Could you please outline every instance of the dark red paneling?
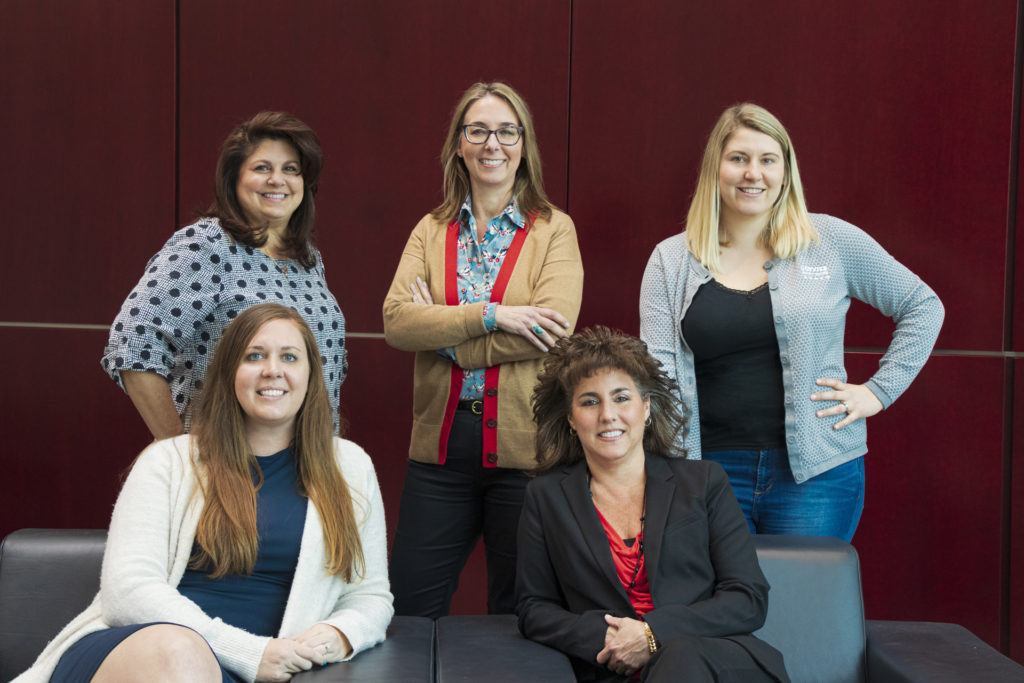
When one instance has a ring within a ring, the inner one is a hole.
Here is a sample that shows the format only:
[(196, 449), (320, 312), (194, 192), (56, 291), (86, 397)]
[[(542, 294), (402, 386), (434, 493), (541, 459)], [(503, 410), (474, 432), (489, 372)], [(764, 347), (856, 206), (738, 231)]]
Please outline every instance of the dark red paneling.
[(40, 0), (36, 2), (6, 3), (0, 30), (0, 53), (5, 63), (0, 128), (6, 132), (7, 161), (0, 171), (0, 185), (9, 204), (4, 231), (6, 262), (0, 273), (0, 320), (93, 323), (109, 322), (129, 289), (142, 273), (144, 262), (172, 227), (174, 214), (174, 1), (125, 3), (114, 0)]
[[(932, 357), (913, 386), (889, 410), (869, 419), (869, 452), (866, 457), (867, 489), (865, 512), (854, 542), (860, 554), (867, 618), (955, 622), (963, 625), (997, 648), (1000, 644), (1000, 629), (1003, 457), (1002, 358)], [(878, 364), (877, 354), (847, 354), (850, 379), (867, 378)]]
[(1014, 370), (1013, 396), (1013, 449), (1011, 460), (1010, 545), (1009, 550), (1010, 563), (1009, 586), (1009, 655), (1018, 661), (1024, 663), (1024, 369), (1019, 358), (1013, 361)]
[(426, 3), (397, 0), (304, 2), (300, 12), (281, 12), (278, 3), (247, 0), (181, 0), (181, 206), (183, 218), (209, 202), (213, 170), (220, 143), (232, 125), (261, 109), (288, 109), (310, 124), (321, 136), (326, 158), (318, 204), (319, 239), (332, 289), (348, 317), (350, 329), (367, 333), (382, 330), (380, 307), (409, 231), (440, 200), (441, 178), (438, 156), (453, 105), (464, 89), (476, 80), (504, 79), (521, 90), (533, 109), (545, 163), (547, 186), (554, 201), (564, 205), (568, 103), (569, 1), (541, 0), (512, 3), (481, 3), (468, 0), (442, 0)]
[[(392, 541), (398, 518), (399, 504), (406, 471), (412, 415), (412, 390), (413, 354), (397, 351), (387, 346), (382, 339), (351, 339), (347, 341), (349, 351), (350, 373), (342, 389), (342, 413), (347, 424), (346, 436), (362, 446), (373, 457), (385, 504), (389, 535)], [(486, 567), (481, 543), (472, 555), (461, 577), (460, 586), (453, 599), (453, 613), (486, 613)]]
[[(642, 3), (590, 0), (574, 4), (570, 173), (570, 208), (582, 232), (587, 279), (583, 318), (636, 330), (638, 282), (650, 251), (659, 240), (681, 229), (708, 132), (724, 107), (743, 99), (759, 102), (781, 117), (793, 136), (811, 209), (840, 216), (863, 227), (938, 290), (950, 314), (939, 345), (948, 348), (998, 348), (1001, 339), (1006, 191), (1016, 1), (977, 3), (969, 0), (932, 4), (883, 2), (819, 3), (808, 0), (773, 4), (771, 11), (755, 11), (743, 0), (699, 4), (661, 0)], [(884, 321), (856, 310), (851, 317), (851, 345), (886, 345), (891, 330)]]
[[(1016, 210), (1015, 223), (1015, 254), (1014, 285), (1013, 351), (1024, 351), (1024, 104), (1020, 108), (1017, 124), (1018, 142), (1016, 172), (1016, 186), (1008, 186), (1008, 196), (1016, 200)], [(1020, 648), (1024, 651), (1024, 634), (1021, 634)], [(1024, 55), (1018, 54), (1018, 60), (1024, 60)], [(1024, 36), (1019, 39), (1024, 43)], [(1018, 84), (1019, 90), (1022, 84)]]
[(122, 475), (151, 438), (127, 397), (100, 369), (98, 359), (107, 334), (97, 331), (0, 328), (0, 356), (18, 360), (7, 365), (5, 381), (5, 398), (3, 410), (4, 476), (0, 478), (0, 536), (23, 527), (106, 528)]
[(382, 339), (367, 339), (349, 338), (347, 342), (350, 364), (350, 372), (342, 388), (341, 404), (346, 437), (362, 446), (373, 459), (384, 498), (389, 532), (394, 530), (397, 519), (399, 499), (405, 474), (412, 418), (412, 394), (413, 354), (398, 351), (388, 347)]

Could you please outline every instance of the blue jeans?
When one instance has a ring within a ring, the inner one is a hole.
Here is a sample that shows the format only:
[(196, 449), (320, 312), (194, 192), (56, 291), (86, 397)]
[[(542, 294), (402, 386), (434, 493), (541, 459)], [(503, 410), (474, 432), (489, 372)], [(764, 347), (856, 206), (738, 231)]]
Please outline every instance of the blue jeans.
[(704, 458), (719, 463), (724, 469), (752, 533), (833, 536), (851, 542), (863, 511), (865, 482), (863, 457), (857, 458), (818, 475), (801, 484), (795, 482), (790, 468), (787, 451), (783, 448), (745, 451), (721, 451), (702, 454)]

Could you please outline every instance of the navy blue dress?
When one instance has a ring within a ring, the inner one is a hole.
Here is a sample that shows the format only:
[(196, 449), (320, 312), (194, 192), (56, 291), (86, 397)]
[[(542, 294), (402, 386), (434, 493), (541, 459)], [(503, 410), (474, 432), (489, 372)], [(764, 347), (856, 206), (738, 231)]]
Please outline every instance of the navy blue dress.
[[(260, 538), (258, 554), (252, 575), (230, 575), (213, 580), (203, 570), (187, 569), (177, 588), (181, 594), (194, 602), (209, 616), (257, 635), (276, 637), (280, 627), (298, 559), (308, 502), (299, 492), (294, 454), (290, 448), (272, 455), (256, 458), (264, 480), (257, 492), (257, 530)], [(50, 679), (51, 683), (90, 680), (112, 650), (137, 630), (153, 624), (139, 624), (107, 629), (82, 637), (63, 654)], [(223, 679), (227, 683), (241, 680), (221, 666)]]

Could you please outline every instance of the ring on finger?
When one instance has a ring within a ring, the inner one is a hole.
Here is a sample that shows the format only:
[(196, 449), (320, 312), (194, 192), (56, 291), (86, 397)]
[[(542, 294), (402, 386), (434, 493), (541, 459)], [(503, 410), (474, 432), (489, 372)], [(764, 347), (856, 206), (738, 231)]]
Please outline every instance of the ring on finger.
[(531, 326), (531, 330), (535, 335), (539, 336), (543, 335), (545, 331), (540, 325), (535, 323), (535, 324)]
[(840, 402), (844, 409), (844, 412), (848, 413), (850, 412), (850, 408), (848, 403), (846, 402), (848, 401), (842, 400), (844, 401), (840, 401)]

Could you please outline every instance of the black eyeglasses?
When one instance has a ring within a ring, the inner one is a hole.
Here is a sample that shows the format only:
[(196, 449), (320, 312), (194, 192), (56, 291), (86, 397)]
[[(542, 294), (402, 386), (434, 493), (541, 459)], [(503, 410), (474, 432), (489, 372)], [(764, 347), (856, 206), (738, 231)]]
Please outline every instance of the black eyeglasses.
[(493, 130), (480, 125), (472, 124), (462, 125), (462, 131), (465, 138), (470, 144), (481, 144), (485, 143), (492, 133), (501, 145), (508, 146), (512, 146), (519, 142), (523, 130), (523, 126), (515, 126), (509, 125)]

